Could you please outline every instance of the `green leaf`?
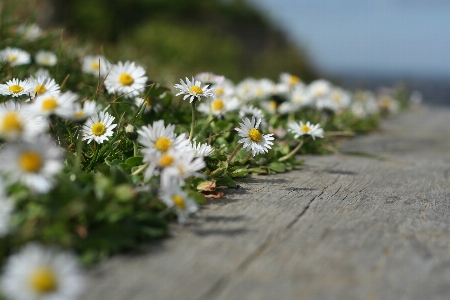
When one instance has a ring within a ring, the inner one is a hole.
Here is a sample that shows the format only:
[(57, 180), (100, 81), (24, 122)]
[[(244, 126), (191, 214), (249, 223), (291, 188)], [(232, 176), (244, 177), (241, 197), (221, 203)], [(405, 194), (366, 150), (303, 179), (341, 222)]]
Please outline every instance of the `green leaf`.
[(235, 181), (229, 177), (227, 176), (223, 176), (223, 177), (217, 180), (216, 183), (217, 186), (225, 186), (233, 188), (237, 187), (237, 185)]
[(286, 171), (286, 168), (284, 164), (280, 162), (273, 162), (269, 164), (270, 171), (271, 170), (272, 170), (276, 172), (281, 173)]
[(252, 173), (263, 174), (267, 174), (267, 170), (260, 168), (250, 168), (249, 167), (248, 172)]
[(200, 193), (196, 191), (192, 190), (188, 190), (187, 192), (189, 197), (193, 198), (199, 205), (203, 205), (207, 203), (206, 198)]
[(135, 157), (131, 157), (126, 160), (125, 163), (126, 164), (132, 167), (142, 165), (143, 163), (143, 157), (137, 156)]

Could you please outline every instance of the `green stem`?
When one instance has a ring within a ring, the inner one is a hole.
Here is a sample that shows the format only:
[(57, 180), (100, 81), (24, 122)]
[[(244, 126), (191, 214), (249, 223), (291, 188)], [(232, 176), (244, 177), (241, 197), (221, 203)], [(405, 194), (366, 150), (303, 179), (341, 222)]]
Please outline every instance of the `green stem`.
[(227, 163), (231, 163), (230, 162), (236, 154), (239, 149), (240, 149), (242, 145), (243, 144), (239, 143), (238, 144), (233, 151), (229, 157), (226, 161)]
[(192, 117), (191, 128), (189, 137), (189, 141), (192, 141), (194, 133), (195, 121), (196, 105), (197, 99), (194, 99), (192, 103)]
[(133, 151), (133, 156), (136, 157), (138, 156), (138, 148), (139, 144), (138, 144), (137, 140), (134, 140), (133, 143), (133, 147), (134, 153)]
[(286, 160), (290, 158), (297, 153), (299, 149), (303, 146), (305, 140), (303, 139), (302, 139), (297, 147), (291, 151), (291, 152), (284, 156), (278, 159), (280, 160), (277, 161), (281, 162)]
[(81, 128), (78, 131), (78, 136), (76, 152), (75, 164), (74, 168), (76, 173), (81, 169), (81, 162), (82, 148), (83, 144)]
[(90, 162), (87, 168), (87, 170), (90, 170), (93, 165), (96, 161), (98, 156), (100, 146), (99, 144), (95, 144), (94, 143), (95, 147), (94, 153)]

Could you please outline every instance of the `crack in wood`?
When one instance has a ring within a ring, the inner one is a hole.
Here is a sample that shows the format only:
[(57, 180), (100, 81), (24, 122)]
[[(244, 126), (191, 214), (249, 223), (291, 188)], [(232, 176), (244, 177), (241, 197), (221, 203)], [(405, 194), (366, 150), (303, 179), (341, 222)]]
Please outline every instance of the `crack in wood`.
[[(262, 255), (265, 251), (274, 241), (278, 240), (281, 234), (288, 230), (302, 218), (306, 213), (314, 201), (322, 196), (329, 187), (333, 185), (339, 180), (340, 173), (333, 182), (322, 189), (321, 193), (311, 199), (303, 210), (282, 230), (277, 233), (270, 236), (265, 240), (263, 244), (250, 254), (237, 268), (235, 272), (240, 273), (244, 272), (258, 257)], [(213, 299), (218, 297), (223, 290), (224, 290), (231, 280), (233, 274), (227, 274), (214, 283), (209, 291), (199, 298), (199, 300)], [(340, 191), (341, 187), (333, 194), (334, 195)]]

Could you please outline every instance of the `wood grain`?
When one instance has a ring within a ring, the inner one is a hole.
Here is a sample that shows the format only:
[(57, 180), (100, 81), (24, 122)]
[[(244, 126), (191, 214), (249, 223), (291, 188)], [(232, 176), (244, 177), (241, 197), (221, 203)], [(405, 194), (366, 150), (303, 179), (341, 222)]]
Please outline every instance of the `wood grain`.
[(384, 122), (380, 131), (367, 136), (357, 137), (344, 143), (340, 148), (344, 155), (308, 156), (302, 170), (271, 176), (256, 176), (243, 180), (239, 189), (227, 190), (225, 198), (210, 200), (188, 226), (180, 227), (174, 224), (171, 237), (149, 246), (146, 255), (117, 256), (89, 270), (89, 287), (84, 299), (350, 299), (450, 299), (450, 109), (424, 108), (402, 114)]

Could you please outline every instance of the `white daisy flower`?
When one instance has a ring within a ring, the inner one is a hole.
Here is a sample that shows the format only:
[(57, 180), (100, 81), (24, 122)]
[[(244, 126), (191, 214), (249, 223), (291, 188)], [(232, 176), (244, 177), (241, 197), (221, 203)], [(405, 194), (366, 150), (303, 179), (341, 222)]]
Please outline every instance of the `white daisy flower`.
[(17, 253), (9, 257), (5, 265), (3, 274), (0, 282), (3, 293), (9, 299), (34, 300), (74, 300), (79, 298), (84, 290), (84, 283), (83, 276), (79, 267), (77, 259), (73, 254), (65, 252), (61, 252), (32, 243), (27, 245)]
[(197, 109), (201, 112), (207, 115), (211, 112), (213, 116), (214, 115), (217, 116), (222, 115), (222, 116), (226, 113), (230, 111), (233, 111), (238, 109), (240, 105), (240, 103), (236, 96), (228, 99), (224, 98), (217, 98), (213, 100), (208, 100), (205, 102), (200, 103), (200, 104)]
[(301, 79), (297, 76), (293, 75), (289, 73), (281, 73), (280, 76), (280, 83), (287, 85), (290, 89), (291, 89), (298, 85), (302, 85), (302, 83)]
[(45, 118), (37, 116), (30, 112), (27, 105), (22, 106), (18, 103), (13, 101), (8, 101), (0, 106), (0, 136), (8, 141), (16, 141), (20, 139), (30, 140), (34, 139), (38, 135), (44, 133), (47, 129), (48, 124)]
[(12, 200), (7, 197), (4, 192), (4, 185), (2, 180), (0, 180), (0, 238), (8, 234), (10, 230), (10, 220), (11, 214), (14, 208), (14, 204), (13, 204)]
[(168, 186), (171, 182), (177, 182), (180, 186), (184, 181), (184, 180), (192, 176), (203, 176), (198, 171), (202, 170), (206, 165), (202, 157), (195, 158), (194, 154), (190, 151), (178, 151), (177, 155), (177, 159), (171, 164), (165, 167), (161, 175), (161, 185), (163, 188)]
[(205, 157), (210, 155), (214, 152), (214, 148), (209, 145), (205, 143), (202, 143), (194, 141), (191, 144), (192, 150), (194, 154), (194, 157)]
[(311, 136), (314, 141), (316, 137), (323, 138), (324, 132), (322, 128), (320, 128), (320, 124), (312, 125), (309, 121), (304, 124), (301, 120), (299, 123), (293, 122), (288, 125), (288, 131), (289, 131), (295, 135), (294, 138), (297, 138), (304, 135), (308, 135)]
[(264, 78), (257, 81), (253, 91), (253, 97), (251, 98), (263, 99), (261, 98), (266, 98), (272, 95), (277, 94), (277, 87), (275, 83), (269, 79), (265, 78)]
[(346, 91), (341, 88), (333, 88), (330, 94), (330, 98), (335, 102), (336, 106), (339, 110), (345, 109), (349, 107), (351, 102), (351, 96), (350, 92)]
[(268, 101), (263, 101), (259, 102), (259, 104), (268, 114), (272, 115), (276, 113), (277, 111), (278, 105), (276, 101), (272, 100)]
[(337, 104), (331, 97), (328, 96), (326, 97), (317, 98), (315, 103), (316, 105), (317, 110), (321, 111), (325, 111), (325, 110), (333, 113), (337, 113), (339, 110), (339, 108)]
[(225, 77), (224, 76), (220, 76), (210, 72), (202, 72), (204, 73), (200, 73), (194, 76), (195, 80), (197, 80), (203, 82), (207, 84), (215, 85), (219, 85), (223, 83), (225, 81)]
[(7, 96), (18, 97), (24, 95), (28, 95), (32, 92), (32, 88), (31, 83), (27, 80), (20, 80), (16, 78), (12, 78), (14, 79), (8, 81), (4, 84), (0, 84), (0, 94), (3, 95)]
[(95, 76), (99, 76), (99, 73), (101, 77), (102, 77), (106, 76), (111, 68), (111, 64), (104, 56), (98, 55), (94, 56), (90, 55), (84, 56), (81, 62), (82, 66), (82, 70), (83, 72), (91, 74)]
[(254, 91), (256, 87), (257, 83), (257, 81), (253, 78), (247, 78), (240, 82), (236, 87), (236, 95), (244, 101), (249, 101), (255, 98)]
[(93, 139), (96, 143), (100, 144), (105, 141), (109, 140), (109, 137), (113, 136), (113, 129), (118, 125), (112, 123), (115, 118), (107, 112), (101, 111), (99, 113), (94, 115), (88, 119), (82, 128), (82, 136), (83, 134), (82, 140), (87, 140), (88, 145)]
[(78, 99), (78, 95), (69, 91), (62, 94), (54, 94), (50, 92), (46, 92), (36, 97), (34, 101), (30, 106), (36, 114), (46, 116), (53, 114), (57, 115), (64, 118), (68, 118), (72, 115), (74, 102)]
[(2, 149), (0, 153), (0, 164), (2, 165), (1, 172), (5, 173), (9, 182), (21, 182), (32, 190), (38, 193), (46, 193), (52, 188), (54, 182), (53, 177), (63, 169), (62, 153), (60, 149), (54, 145), (50, 137), (44, 136), (40, 136), (32, 142), (27, 142), (6, 144)]
[(36, 40), (38, 38), (42, 35), (42, 31), (40, 27), (37, 25), (33, 23), (34, 24), (25, 25), (23, 24), (18, 26), (16, 30), (17, 33), (23, 36), (24, 39), (30, 41)]
[(215, 84), (212, 86), (212, 90), (218, 99), (219, 98), (228, 98), (234, 96), (235, 96), (235, 87), (233, 83), (229, 80), (226, 80), (219, 84)]
[(35, 56), (35, 60), (38, 65), (49, 67), (55, 66), (57, 62), (57, 58), (56, 54), (50, 51), (46, 51), (40, 50), (42, 51), (38, 51)]
[(125, 63), (119, 62), (115, 65), (113, 65), (111, 70), (107, 76), (105, 80), (105, 86), (109, 94), (115, 94), (124, 95), (125, 98), (132, 98), (138, 96), (144, 89), (148, 78), (145, 76), (145, 72), (144, 68), (140, 66), (136, 66), (134, 62), (126, 61)]
[(240, 108), (239, 114), (240, 118), (249, 117), (250, 117), (254, 116), (255, 118), (264, 119), (264, 114), (262, 110), (251, 105), (245, 105)]
[(174, 133), (175, 125), (169, 124), (166, 127), (163, 120), (157, 120), (159, 121), (154, 121), (152, 125), (143, 126), (140, 130), (137, 131), (138, 135), (139, 135), (138, 140), (139, 143), (145, 147), (141, 150), (143, 154), (150, 154), (153, 152), (165, 152), (172, 148), (183, 149), (188, 146), (189, 142), (184, 135), (178, 135), (178, 136)]
[(208, 88), (210, 86), (208, 85), (203, 86), (205, 87), (201, 87), (202, 83), (200, 81), (193, 78), (191, 82), (186, 76), (186, 84), (181, 78), (180, 80), (180, 84), (176, 84), (174, 87), (179, 91), (176, 95), (176, 96), (180, 95), (184, 95), (183, 100), (190, 99), (190, 104), (195, 99), (199, 100), (203, 97), (208, 98), (214, 98), (215, 96), (212, 90)]
[(89, 100), (85, 100), (82, 104), (78, 103), (74, 103), (72, 114), (69, 118), (76, 121), (84, 120), (91, 117), (95, 115), (101, 110), (101, 106), (97, 104), (97, 102)]
[(30, 76), (28, 79), (31, 85), (32, 90), (31, 94), (32, 98), (43, 94), (47, 92), (48, 92), (55, 95), (60, 94), (60, 87), (53, 78), (51, 78), (47, 76), (40, 76), (36, 77)]
[(191, 213), (197, 212), (199, 208), (197, 203), (191, 198), (175, 184), (170, 186), (170, 188), (166, 189), (160, 189), (160, 199), (170, 208), (174, 207), (178, 217), (178, 221), (180, 224), (184, 224)]
[(272, 140), (274, 140), (273, 134), (262, 134), (258, 129), (261, 122), (260, 117), (256, 120), (253, 116), (251, 121), (247, 118), (243, 118), (240, 127), (235, 128), (236, 131), (238, 131), (238, 136), (244, 137), (237, 142), (243, 144), (244, 149), (248, 151), (252, 151), (253, 156), (260, 153), (266, 153), (270, 149), (273, 144)]
[(23, 50), (16, 48), (12, 48), (8, 47), (3, 50), (0, 51), (0, 61), (3, 62), (7, 62), (9, 63), (11, 67), (19, 66), (20, 65), (29, 64), (31, 61), (30, 54), (27, 52)]
[(35, 73), (35, 77), (37, 78), (42, 77), (46, 77), (50, 78), (51, 77), (50, 73), (47, 69), (43, 68), (39, 68)]
[(391, 96), (386, 94), (378, 96), (378, 105), (380, 109), (382, 112), (393, 113), (397, 113), (399, 109), (399, 105), (397, 101)]
[(161, 105), (157, 103), (158, 104), (153, 104), (152, 98), (149, 96), (145, 97), (147, 98), (137, 97), (135, 99), (135, 104), (137, 107), (141, 107), (145, 102), (145, 106), (144, 111), (146, 113), (152, 110), (156, 112), (160, 111), (161, 107)]
[(323, 79), (319, 79), (319, 80), (314, 81), (308, 85), (307, 90), (307, 91), (313, 98), (318, 99), (316, 98), (326, 97), (330, 92), (332, 87), (331, 83)]

